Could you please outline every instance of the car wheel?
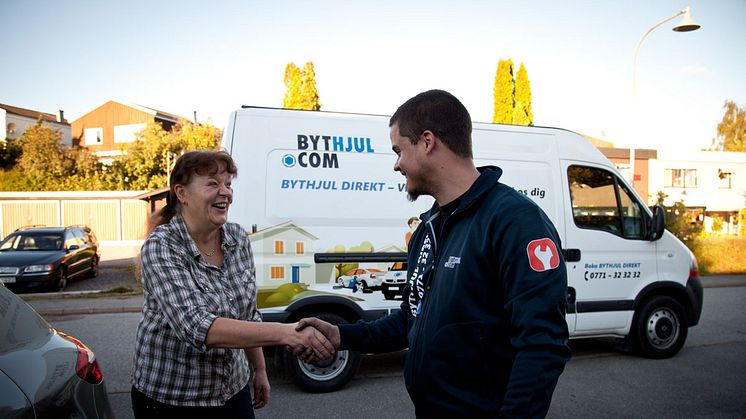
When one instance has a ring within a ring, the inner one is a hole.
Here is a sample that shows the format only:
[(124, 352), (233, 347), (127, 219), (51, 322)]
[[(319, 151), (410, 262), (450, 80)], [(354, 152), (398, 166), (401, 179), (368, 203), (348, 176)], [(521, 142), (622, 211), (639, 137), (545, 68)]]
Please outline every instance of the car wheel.
[(67, 284), (67, 273), (65, 267), (59, 267), (57, 273), (56, 277), (52, 284), (51, 289), (56, 292), (63, 291)]
[[(297, 386), (305, 391), (313, 393), (322, 393), (335, 391), (345, 386), (356, 372), (361, 361), (361, 357), (359, 352), (348, 350), (335, 351), (331, 360), (310, 364), (303, 362), (293, 355), (291, 351), (286, 349), (284, 353), (284, 360), (285, 370)], [(338, 315), (331, 313), (313, 313), (307, 317), (316, 317), (333, 324), (348, 323), (345, 319)]]
[(637, 313), (635, 323), (635, 336), (636, 350), (640, 355), (648, 358), (659, 359), (673, 357), (683, 346), (687, 337), (688, 329), (685, 323), (684, 310), (680, 303), (671, 297), (663, 296), (656, 296), (645, 302)]
[(92, 259), (91, 268), (88, 272), (87, 277), (90, 278), (95, 278), (98, 276), (99, 272), (99, 260), (98, 256), (94, 256)]

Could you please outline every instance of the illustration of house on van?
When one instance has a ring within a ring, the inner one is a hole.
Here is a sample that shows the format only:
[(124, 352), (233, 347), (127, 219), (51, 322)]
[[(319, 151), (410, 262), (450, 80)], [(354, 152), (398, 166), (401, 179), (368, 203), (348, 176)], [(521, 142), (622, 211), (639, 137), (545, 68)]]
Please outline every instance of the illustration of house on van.
[(309, 284), (314, 282), (314, 278), (318, 278), (314, 262), (315, 244), (318, 238), (301, 227), (290, 221), (266, 228), (250, 234), (250, 238), (256, 264), (257, 285), (271, 285), (291, 282), (296, 283), (304, 282)]

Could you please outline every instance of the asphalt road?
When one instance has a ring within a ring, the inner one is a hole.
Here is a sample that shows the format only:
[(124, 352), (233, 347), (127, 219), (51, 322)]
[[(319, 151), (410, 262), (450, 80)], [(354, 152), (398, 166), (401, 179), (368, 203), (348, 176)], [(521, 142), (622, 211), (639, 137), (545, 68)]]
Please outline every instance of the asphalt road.
[[(548, 416), (556, 418), (733, 418), (746, 417), (746, 307), (742, 303), (746, 298), (746, 287), (713, 287), (705, 289), (705, 304), (700, 324), (690, 330), (689, 338), (684, 348), (676, 357), (665, 360), (648, 360), (617, 351), (610, 340), (576, 340), (571, 343), (574, 355), (561, 378)], [(272, 385), (272, 400), (269, 406), (257, 412), (257, 418), (282, 418), (300, 415), (304, 418), (413, 418), (414, 411), (404, 388), (402, 373), (404, 353), (386, 355), (366, 356), (357, 376), (341, 391), (325, 394), (310, 394), (302, 392), (269, 363), (270, 378)], [(129, 379), (138, 313), (121, 313), (54, 317), (46, 317), (52, 324), (87, 343), (95, 351), (103, 370), (111, 400), (118, 418), (132, 418), (129, 397)]]

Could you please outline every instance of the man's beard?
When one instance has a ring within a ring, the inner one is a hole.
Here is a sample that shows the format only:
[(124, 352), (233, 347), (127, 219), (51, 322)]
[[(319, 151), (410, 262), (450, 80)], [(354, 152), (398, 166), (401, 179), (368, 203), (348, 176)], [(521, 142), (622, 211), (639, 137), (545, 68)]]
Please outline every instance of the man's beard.
[(408, 178), (407, 181), (407, 199), (411, 202), (415, 202), (419, 197), (423, 195), (427, 195), (432, 196), (430, 183), (423, 177), (421, 177), (414, 183), (417, 185), (414, 189), (410, 190), (409, 185), (410, 183)]

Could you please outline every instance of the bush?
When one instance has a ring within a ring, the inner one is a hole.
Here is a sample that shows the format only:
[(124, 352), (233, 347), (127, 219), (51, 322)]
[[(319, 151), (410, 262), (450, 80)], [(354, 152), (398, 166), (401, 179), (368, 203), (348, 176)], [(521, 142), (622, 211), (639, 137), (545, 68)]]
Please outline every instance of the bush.
[(746, 273), (746, 238), (742, 237), (721, 237), (698, 238), (685, 241), (686, 245), (690, 248), (695, 255), (700, 269), (700, 273), (704, 275), (731, 274), (739, 274)]

